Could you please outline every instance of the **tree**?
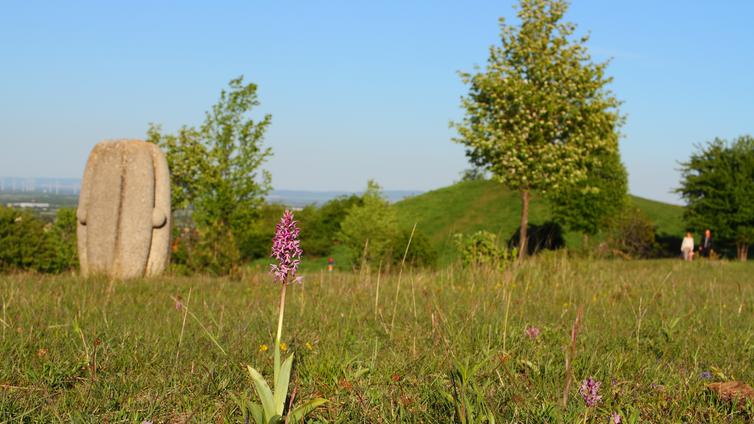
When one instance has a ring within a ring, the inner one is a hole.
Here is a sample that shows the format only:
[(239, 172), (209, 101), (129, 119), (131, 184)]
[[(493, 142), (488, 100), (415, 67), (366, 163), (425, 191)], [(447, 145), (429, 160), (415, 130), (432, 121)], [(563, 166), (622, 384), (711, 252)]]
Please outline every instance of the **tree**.
[(519, 26), (510, 26), (501, 18), (501, 46), (491, 46), (486, 70), (460, 74), (464, 82), (469, 85), (469, 94), (461, 100), (467, 116), (461, 122), (452, 124), (460, 134), (454, 141), (465, 144), (467, 155), (475, 165), (486, 167), (498, 181), (520, 192), (522, 203), (519, 257), (523, 258), (526, 253), (529, 202), (533, 191), (555, 191), (586, 178), (590, 158), (596, 154), (606, 154), (617, 150), (618, 129), (624, 120), (617, 109), (620, 103), (606, 87), (613, 80), (605, 75), (607, 63), (593, 64), (585, 46), (588, 36), (573, 40), (574, 24), (561, 21), (567, 9), (567, 2), (560, 0), (522, 0), (518, 12)]
[(337, 243), (342, 223), (352, 208), (363, 203), (362, 197), (355, 195), (340, 196), (330, 200), (319, 207), (312, 205), (305, 207), (297, 216), (302, 233), (301, 244), (302, 248), (309, 257), (324, 256), (330, 254)]
[(621, 162), (619, 154), (615, 152), (603, 155), (588, 165), (586, 178), (559, 191), (552, 194), (551, 199), (554, 219), (569, 230), (581, 232), (584, 236), (585, 246), (589, 236), (595, 235), (598, 231), (607, 229), (612, 218), (618, 217), (626, 205), (628, 185), (626, 169)]
[(684, 216), (689, 226), (695, 230), (703, 230), (709, 228), (716, 232), (718, 238), (735, 244), (738, 258), (745, 261), (748, 257), (748, 248), (754, 241), (754, 138), (748, 135), (739, 137), (731, 143), (721, 139), (716, 139), (703, 146), (697, 146), (697, 150), (687, 162), (681, 164), (682, 177), (681, 186), (677, 191), (686, 200), (687, 205)]
[(183, 126), (176, 135), (162, 134), (160, 126), (150, 125), (147, 138), (165, 150), (171, 171), (172, 185), (172, 205), (174, 209), (190, 209), (200, 237), (198, 252), (216, 273), (227, 273), (240, 258), (238, 246), (247, 235), (246, 230), (254, 219), (258, 208), (264, 202), (264, 196), (270, 189), (270, 173), (259, 168), (271, 154), (271, 150), (262, 145), (264, 135), (271, 122), (269, 113), (257, 122), (248, 115), (258, 104), (256, 84), (244, 84), (242, 76), (230, 81), (228, 91), (222, 89), (219, 101), (205, 115), (204, 123), (198, 128)]
[(388, 260), (393, 243), (399, 234), (397, 217), (395, 211), (383, 196), (379, 185), (371, 179), (363, 196), (363, 203), (352, 207), (341, 224), (340, 237), (344, 244), (351, 252), (352, 262), (356, 264), (362, 256), (368, 262), (374, 263), (380, 260)]

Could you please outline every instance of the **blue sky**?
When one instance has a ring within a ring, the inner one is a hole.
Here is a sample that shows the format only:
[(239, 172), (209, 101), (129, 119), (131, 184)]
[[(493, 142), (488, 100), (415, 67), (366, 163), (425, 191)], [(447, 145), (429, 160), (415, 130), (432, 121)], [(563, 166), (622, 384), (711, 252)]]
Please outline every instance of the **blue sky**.
[[(79, 177), (90, 149), (100, 139), (143, 138), (149, 122), (161, 123), (169, 132), (184, 124), (198, 124), (230, 79), (242, 74), (259, 85), (260, 113), (271, 113), (274, 120), (265, 140), (275, 153), (266, 166), (272, 173), (275, 189), (361, 190), (368, 178), (375, 178), (387, 189), (431, 189), (450, 184), (467, 165), (462, 146), (452, 143), (448, 122), (462, 117), (458, 99), (466, 92), (456, 72), (485, 64), (489, 45), (498, 42), (498, 16), (514, 17), (513, 2), (487, 1), (420, 1), (368, 2), (356, 1), (256, 2), (5, 2), (0, 8), (0, 175)], [(595, 60), (613, 59), (608, 72), (616, 79), (612, 87), (628, 116), (621, 145), (633, 193), (655, 199), (678, 201), (670, 191), (678, 185), (677, 161), (687, 159), (695, 144), (717, 136), (729, 138), (754, 131), (754, 24), (754, 2), (648, 1), (574, 1), (567, 17), (592, 36), (589, 46)]]

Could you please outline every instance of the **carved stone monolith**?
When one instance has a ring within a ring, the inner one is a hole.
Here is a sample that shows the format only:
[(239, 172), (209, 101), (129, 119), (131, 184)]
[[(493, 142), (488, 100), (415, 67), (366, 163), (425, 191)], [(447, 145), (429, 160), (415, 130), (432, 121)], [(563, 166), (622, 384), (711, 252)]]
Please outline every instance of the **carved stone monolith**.
[(82, 181), (77, 214), (78, 253), (82, 275), (104, 274), (114, 278), (124, 279), (158, 275), (163, 272), (169, 260), (171, 223), (170, 184), (169, 170), (165, 156), (154, 144), (136, 140), (120, 140), (99, 143), (93, 148), (88, 159)]

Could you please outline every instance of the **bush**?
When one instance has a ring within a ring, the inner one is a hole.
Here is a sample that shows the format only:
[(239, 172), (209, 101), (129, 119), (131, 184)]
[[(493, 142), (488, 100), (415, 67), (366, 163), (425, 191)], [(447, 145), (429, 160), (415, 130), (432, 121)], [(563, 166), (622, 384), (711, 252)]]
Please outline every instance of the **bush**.
[[(428, 238), (420, 230), (415, 230), (412, 237), (411, 230), (406, 229), (398, 233), (392, 244), (392, 264), (400, 266), (403, 261), (404, 253), (405, 255), (405, 264), (414, 267), (431, 267), (435, 265), (437, 258), (437, 252), (432, 246)], [(408, 245), (408, 250), (405, 249)]]
[(633, 258), (647, 258), (655, 256), (658, 252), (658, 245), (656, 241), (655, 229), (655, 225), (645, 213), (638, 209), (629, 209), (622, 214), (612, 223), (608, 237), (607, 245), (612, 255)]
[(54, 273), (77, 267), (76, 244), (76, 226), (75, 209), (61, 209), (58, 213), (55, 222), (46, 224), (28, 212), (0, 206), (0, 272), (5, 272), (17, 270), (29, 270)]
[(339, 236), (349, 251), (351, 263), (358, 266), (362, 259), (373, 265), (391, 258), (392, 254), (393, 243), (399, 233), (396, 212), (382, 195), (380, 187), (374, 181), (369, 181), (367, 190), (363, 197), (363, 204), (354, 206), (349, 210), (348, 214), (341, 224), (341, 229)]
[(499, 246), (498, 237), (493, 233), (487, 231), (481, 230), (470, 236), (465, 236), (461, 234), (454, 235), (457, 248), (460, 249), (463, 265), (476, 267), (481, 266), (495, 267), (504, 268), (506, 264), (517, 257), (517, 253), (516, 249), (506, 249)]
[[(534, 224), (529, 224), (527, 228), (527, 255), (533, 255), (543, 250), (556, 250), (565, 246), (565, 241), (561, 225), (555, 222), (549, 221), (540, 225)], [(520, 234), (520, 227), (512, 234), (507, 244), (511, 248), (519, 246)]]

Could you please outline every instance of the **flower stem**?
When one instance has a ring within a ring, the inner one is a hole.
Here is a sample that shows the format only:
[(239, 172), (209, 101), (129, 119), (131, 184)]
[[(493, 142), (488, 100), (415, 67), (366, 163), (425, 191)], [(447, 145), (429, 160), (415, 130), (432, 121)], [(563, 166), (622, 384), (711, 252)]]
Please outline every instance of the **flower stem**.
[(279, 319), (278, 323), (276, 339), (275, 341), (277, 346), (279, 346), (281, 339), (283, 319), (284, 315), (285, 303), (285, 298), (286, 288), (287, 284), (282, 284), (279, 311)]
[(284, 313), (285, 305), (285, 296), (287, 283), (283, 282), (281, 292), (279, 312), (279, 318), (276, 339), (275, 339), (274, 362), (274, 384), (278, 381), (278, 377), (280, 370), (281, 363), (280, 358), (280, 351), (281, 337)]

